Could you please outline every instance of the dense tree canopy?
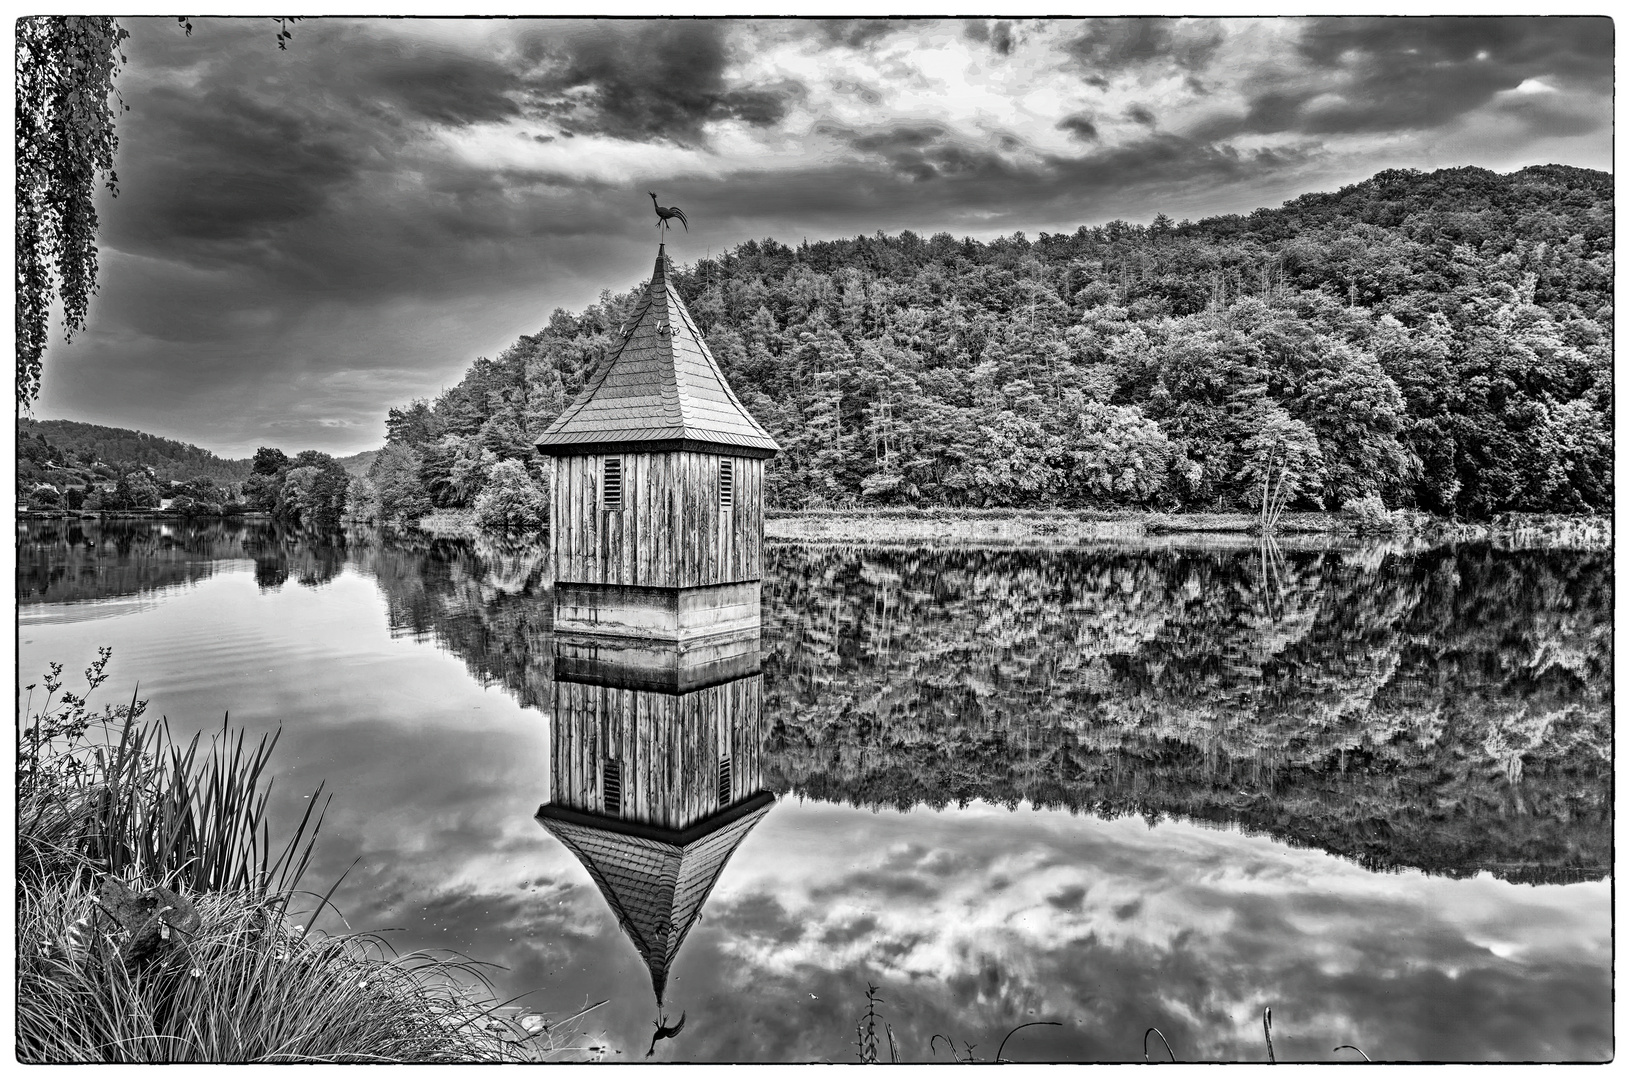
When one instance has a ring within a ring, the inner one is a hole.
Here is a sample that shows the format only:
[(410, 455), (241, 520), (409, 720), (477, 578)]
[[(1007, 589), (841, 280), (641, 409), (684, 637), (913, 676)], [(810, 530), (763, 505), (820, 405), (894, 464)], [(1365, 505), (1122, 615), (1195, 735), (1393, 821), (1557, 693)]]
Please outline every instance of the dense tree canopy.
[[(672, 277), (740, 398), (785, 448), (768, 468), (768, 497), (779, 506), (913, 505), (1243, 507), (1261, 503), (1263, 472), (1295, 467), (1269, 484), (1268, 498), (1333, 509), (1363, 499), (1475, 517), (1506, 510), (1601, 511), (1611, 509), (1612, 178), (1591, 170), (1541, 165), (1503, 176), (1482, 169), (1392, 170), (1332, 194), (1307, 194), (1274, 210), (1144, 227), (1119, 221), (1070, 233), (978, 241), (906, 233), (791, 246), (754, 240)], [(602, 296), (578, 315), (557, 309), (542, 330), (473, 365), (458, 387), (389, 413), (388, 439), (418, 456), (417, 495), (438, 505), (471, 505), (496, 462), (537, 464), (531, 444), (613, 346), (638, 293)]]

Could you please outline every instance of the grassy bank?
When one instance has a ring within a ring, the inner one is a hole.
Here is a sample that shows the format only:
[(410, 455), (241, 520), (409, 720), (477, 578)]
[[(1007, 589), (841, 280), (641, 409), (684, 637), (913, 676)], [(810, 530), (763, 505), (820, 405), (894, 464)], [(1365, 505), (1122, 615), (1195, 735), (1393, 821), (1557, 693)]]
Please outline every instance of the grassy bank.
[(17, 743), (17, 1058), (24, 1063), (225, 1062), (495, 1062), (548, 1060), (571, 1050), (569, 1033), (495, 1002), (477, 963), (425, 953), (393, 954), (386, 941), (372, 934), (330, 934), (304, 928), (328, 899), (298, 890), (322, 819), (320, 788), (305, 816), (283, 840), (274, 842), (267, 817), (268, 768), (276, 736), (252, 744), (225, 726), (214, 738), (176, 742), (163, 721), (146, 718), (140, 700), (94, 712), (86, 701), (104, 680), (105, 650), (86, 672), (86, 691), (64, 691), (59, 664), (21, 693)]

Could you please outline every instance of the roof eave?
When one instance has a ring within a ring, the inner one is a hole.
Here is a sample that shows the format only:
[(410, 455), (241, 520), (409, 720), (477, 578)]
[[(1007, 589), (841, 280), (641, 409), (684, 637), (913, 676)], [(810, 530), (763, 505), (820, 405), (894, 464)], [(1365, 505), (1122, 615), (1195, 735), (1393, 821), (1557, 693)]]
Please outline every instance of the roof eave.
[(547, 435), (536, 443), (539, 454), (553, 457), (586, 456), (620, 453), (694, 452), (765, 460), (779, 453), (780, 447), (771, 440), (765, 445), (757, 441), (750, 443), (736, 443), (694, 435), (654, 438), (618, 438), (551, 440)]

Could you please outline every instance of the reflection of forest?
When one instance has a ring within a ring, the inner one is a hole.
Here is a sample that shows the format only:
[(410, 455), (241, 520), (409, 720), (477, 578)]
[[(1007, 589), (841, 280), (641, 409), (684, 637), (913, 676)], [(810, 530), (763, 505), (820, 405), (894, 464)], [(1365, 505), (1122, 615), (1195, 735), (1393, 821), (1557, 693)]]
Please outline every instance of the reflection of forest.
[(334, 578), (344, 566), (346, 551), (339, 539), (311, 536), (265, 521), (164, 522), (67, 520), (32, 522), (18, 527), (17, 597), (20, 604), (62, 603), (135, 596), (192, 583), (214, 575), (223, 561), (253, 560), (258, 585), (276, 589), (292, 576), (301, 584), (314, 587)]
[(352, 556), (359, 570), (375, 576), (385, 599), (392, 633), (433, 640), (460, 658), (483, 685), (500, 684), (526, 706), (550, 709), (553, 695), (552, 598), (545, 578), (548, 567), (548, 544), (518, 536), (486, 533), (474, 540), (430, 538), (421, 534), (392, 535), (387, 540), (373, 533), (371, 543), (358, 545)]
[[(871, 551), (775, 546), (764, 590), (766, 781), (773, 789), (865, 806), (942, 806), (974, 799), (1227, 824), (1349, 856), (1372, 868), (1412, 866), (1455, 876), (1485, 869), (1515, 881), (1603, 877), (1609, 864), (1611, 559), (1605, 555), (1464, 547), (1415, 553), (1201, 551)], [(394, 543), (369, 556), (391, 606), (392, 626), (434, 635), (485, 680), (502, 682), (528, 704), (545, 705), (551, 682), (543, 545), (485, 540)]]
[[(1498, 550), (1476, 545), (1411, 553), (1312, 551), (1263, 556), (1253, 550), (895, 551), (771, 546), (763, 600), (765, 783), (774, 790), (873, 807), (989, 801), (1225, 824), (1342, 854), (1374, 868), (1411, 866), (1454, 876), (1485, 869), (1514, 881), (1602, 878), (1611, 862), (1611, 554)], [(393, 631), (433, 640), (529, 706), (551, 708), (554, 682), (546, 544), (519, 538), (448, 540), (358, 532), (321, 542), (259, 524), (178, 529), (145, 523), (127, 530), (30, 525), (20, 536), (18, 587), (23, 604), (131, 593), (208, 575), (213, 559), (254, 559), (261, 584), (328, 581), (346, 564), (377, 579)]]
[(852, 552), (779, 547), (766, 580), (764, 654), (770, 786), (807, 796), (873, 806), (945, 805), (974, 799), (1229, 824), (1348, 856), (1374, 868), (1412, 866), (1455, 876), (1485, 869), (1517, 881), (1605, 876), (1610, 860), (1611, 559), (1607, 556), (1466, 547), (1407, 556), (1311, 552), (1264, 558), (1253, 552)]

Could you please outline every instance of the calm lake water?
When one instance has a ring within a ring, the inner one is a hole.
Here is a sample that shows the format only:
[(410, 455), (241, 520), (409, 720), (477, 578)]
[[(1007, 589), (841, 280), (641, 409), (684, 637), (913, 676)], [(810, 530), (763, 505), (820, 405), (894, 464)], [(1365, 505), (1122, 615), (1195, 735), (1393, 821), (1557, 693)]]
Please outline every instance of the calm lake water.
[(546, 547), (513, 535), (458, 542), (363, 531), (317, 540), (261, 524), (19, 524), (19, 659), (24, 683), (56, 659), (75, 672), (111, 645), (109, 701), (139, 690), (178, 729), (282, 729), (273, 802), (286, 821), (322, 781), (334, 795), (308, 885), (322, 890), (360, 857), (334, 899), (355, 929), (383, 930), (396, 948), (454, 949), (493, 963), (499, 992), (557, 1016), (606, 998), (587, 1027), (608, 1061), (645, 1061), (657, 1013), (651, 955), (663, 953), (665, 1014), (687, 1024), (649, 1060), (852, 1060), (868, 982), (877, 986), (902, 1060), (950, 1060), (943, 1034), (987, 1060), (1017, 1024), (1004, 1055), (1017, 1060), (1141, 1060), (1144, 1029), (1159, 1026), (1181, 1060), (1265, 1060), (1260, 1012), (1271, 1004), (1279, 1061), (1350, 1060), (1352, 1043), (1376, 1059), (1601, 1060), (1611, 1056), (1611, 554), (1459, 548), (1278, 551), (1167, 542), (1054, 550), (770, 546), (757, 672), (736, 684), (761, 710), (757, 785), (777, 799), (725, 831), (732, 844), (700, 911), (673, 916), (656, 943), (642, 901), (662, 892), (579, 834), (536, 818), (550, 794), (558, 689)]

